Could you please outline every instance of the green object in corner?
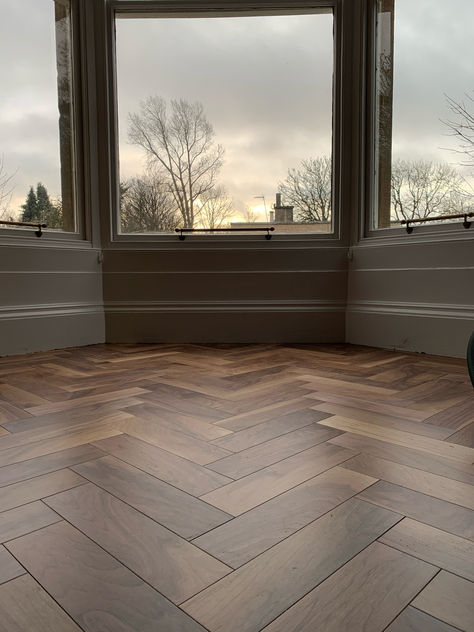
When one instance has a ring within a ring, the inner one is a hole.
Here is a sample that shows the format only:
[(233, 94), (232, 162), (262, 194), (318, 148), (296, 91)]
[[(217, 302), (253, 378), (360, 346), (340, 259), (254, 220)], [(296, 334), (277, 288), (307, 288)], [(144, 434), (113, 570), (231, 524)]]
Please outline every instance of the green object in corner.
[(468, 343), (467, 352), (467, 361), (470, 378), (474, 388), (474, 330), (471, 335)]

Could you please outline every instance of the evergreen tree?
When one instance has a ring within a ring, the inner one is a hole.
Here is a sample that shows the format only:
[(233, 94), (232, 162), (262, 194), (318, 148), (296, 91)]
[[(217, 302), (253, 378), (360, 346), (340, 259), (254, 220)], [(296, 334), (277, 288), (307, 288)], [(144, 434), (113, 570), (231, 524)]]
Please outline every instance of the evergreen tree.
[(51, 213), (52, 208), (52, 204), (45, 186), (39, 181), (36, 188), (37, 210), (37, 215), (40, 221), (46, 223)]
[(44, 221), (47, 225), (48, 228), (55, 229), (63, 229), (62, 203), (60, 198), (56, 203), (51, 203), (50, 209), (48, 213), (45, 217)]
[(31, 185), (25, 203), (20, 207), (23, 209), (21, 221), (32, 222), (45, 223), (48, 228), (57, 229), (62, 229), (62, 206), (60, 200), (54, 205), (50, 199), (46, 188), (41, 182), (36, 185), (36, 192)]
[(37, 206), (37, 197), (34, 190), (32, 186), (31, 186), (29, 191), (25, 202), (22, 206), (23, 211), (21, 221), (30, 222), (39, 221), (38, 211)]

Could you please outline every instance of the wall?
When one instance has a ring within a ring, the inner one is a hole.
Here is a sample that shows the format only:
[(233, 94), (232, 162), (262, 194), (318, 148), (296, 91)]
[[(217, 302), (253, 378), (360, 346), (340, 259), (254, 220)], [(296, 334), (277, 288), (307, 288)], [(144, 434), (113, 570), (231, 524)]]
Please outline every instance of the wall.
[(468, 338), (474, 329), (474, 245), (472, 227), (468, 233), (460, 225), (457, 238), (435, 242), (413, 240), (413, 235), (381, 244), (364, 242), (352, 248), (352, 260), (349, 267), (346, 330), (346, 340), (350, 343), (460, 357), (465, 357)]
[[(91, 248), (79, 248), (34, 244), (13, 245), (8, 243), (0, 247), (0, 355), (19, 354), (42, 350), (91, 344), (105, 341), (102, 296), (101, 267), (98, 260), (98, 251)], [(32, 235), (31, 239), (38, 239)]]
[(328, 247), (314, 248), (285, 248), (273, 240), (267, 243), (262, 236), (263, 246), (257, 246), (254, 239), (250, 248), (217, 246), (199, 250), (189, 242), (179, 243), (179, 247), (168, 250), (143, 250), (123, 249), (107, 250), (104, 254), (104, 294), (107, 342), (342, 342), (344, 338), (345, 302), (347, 277), (346, 248)]

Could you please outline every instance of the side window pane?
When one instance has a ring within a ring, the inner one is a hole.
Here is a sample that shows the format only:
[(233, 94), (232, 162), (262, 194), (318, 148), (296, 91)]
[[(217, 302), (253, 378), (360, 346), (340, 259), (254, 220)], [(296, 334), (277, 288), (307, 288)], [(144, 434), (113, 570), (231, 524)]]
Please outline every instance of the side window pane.
[(120, 229), (122, 233), (152, 233), (173, 231), (175, 227), (202, 229), (244, 228), (274, 225), (277, 232), (332, 232), (332, 141), (333, 17), (330, 9), (302, 15), (273, 15), (218, 17), (155, 17), (116, 15), (116, 44), (119, 139)]
[(2, 19), (0, 27), (0, 75), (2, 87), (0, 101), (0, 219), (46, 223), (49, 230), (72, 232), (76, 230), (74, 203), (73, 117), (72, 102), (71, 20), (69, 0), (5, 0), (2, 4)]
[[(376, 79), (376, 108), (375, 163), (376, 170), (375, 205), (372, 228), (400, 227), (400, 220), (429, 218), (474, 211), (474, 49), (472, 26), (474, 19), (474, 3), (470, 0), (377, 0)], [(467, 131), (467, 139), (461, 136)]]

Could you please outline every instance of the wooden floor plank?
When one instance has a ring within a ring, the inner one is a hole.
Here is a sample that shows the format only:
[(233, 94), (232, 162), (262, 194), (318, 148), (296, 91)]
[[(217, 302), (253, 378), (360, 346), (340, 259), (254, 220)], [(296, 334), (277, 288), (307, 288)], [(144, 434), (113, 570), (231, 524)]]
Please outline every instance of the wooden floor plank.
[(297, 398), (272, 403), (268, 405), (264, 406), (257, 405), (256, 409), (230, 417), (221, 421), (217, 421), (215, 425), (229, 429), (233, 431), (240, 431), (258, 424), (284, 415), (290, 413), (309, 408), (316, 403), (308, 400), (303, 397), (295, 397)]
[(0, 543), (16, 538), (59, 521), (60, 517), (41, 501), (34, 501), (34, 502), (11, 509), (0, 513)]
[(408, 406), (399, 406), (383, 401), (375, 401), (370, 398), (359, 397), (348, 395), (343, 389), (339, 392), (330, 392), (320, 389), (319, 390), (307, 396), (309, 400), (313, 399), (345, 405), (370, 411), (414, 421), (423, 421), (429, 417), (431, 413), (412, 409)]
[(464, 399), (464, 400), (429, 417), (424, 421), (431, 424), (454, 429), (455, 430), (462, 428), (470, 423), (474, 422), (474, 396), (471, 394)]
[(463, 445), (474, 449), (474, 422), (472, 422), (453, 434), (447, 439), (450, 443), (454, 443), (459, 445)]
[(274, 419), (270, 421), (263, 422), (248, 429), (214, 440), (213, 444), (234, 452), (239, 452), (279, 436), (325, 419), (330, 414), (309, 410), (304, 410), (286, 414), (279, 418)]
[(379, 509), (375, 511), (360, 501), (349, 500), (332, 512), (313, 522), (298, 532), (185, 603), (182, 608), (212, 632), (257, 632), (301, 598), (400, 519), (397, 514)]
[(86, 444), (87, 445), (80, 445), (76, 447), (31, 459), (22, 462), (9, 465), (0, 468), (0, 487), (48, 473), (103, 456), (103, 452), (98, 449)]
[(413, 602), (413, 606), (465, 632), (474, 632), (474, 584), (445, 571), (441, 571), (433, 580), (416, 598)]
[(257, 445), (207, 465), (209, 469), (235, 479), (241, 478), (275, 463), (326, 441), (340, 434), (337, 430), (320, 428), (313, 423), (312, 424)]
[(32, 407), (43, 405), (48, 405), (51, 403), (47, 400), (21, 388), (18, 388), (9, 384), (0, 383), (0, 399), (6, 402), (25, 409)]
[(228, 456), (231, 452), (207, 442), (191, 437), (181, 432), (157, 425), (150, 421), (130, 416), (130, 419), (119, 422), (116, 427), (122, 432), (157, 446), (167, 451), (187, 459), (201, 465), (205, 465), (218, 459)]
[(164, 429), (168, 429), (181, 432), (190, 437), (203, 441), (208, 441), (232, 434), (232, 431), (215, 425), (215, 424), (198, 419), (194, 416), (179, 414), (174, 411), (152, 404), (141, 403), (141, 404), (127, 408), (127, 412), (139, 418), (151, 421)]
[(201, 497), (205, 501), (232, 515), (236, 516), (300, 484), (322, 472), (354, 456), (352, 451), (323, 443), (252, 474)]
[(97, 448), (130, 464), (174, 486), (195, 496), (199, 496), (231, 482), (230, 478), (167, 451), (128, 435), (123, 434), (93, 443)]
[(472, 465), (461, 463), (441, 457), (432, 455), (412, 448), (396, 445), (382, 440), (349, 433), (344, 433), (330, 440), (330, 443), (356, 451), (392, 461), (445, 477), (474, 485), (474, 469)]
[(237, 568), (280, 541), (344, 502), (362, 490), (375, 483), (376, 479), (345, 470), (339, 467), (335, 467), (286, 492), (271, 500), (194, 540), (196, 544), (230, 566)]
[(202, 421), (209, 422), (221, 420), (231, 416), (233, 412), (227, 400), (220, 400), (219, 398), (202, 395), (184, 388), (179, 387), (166, 384), (160, 382), (151, 387), (148, 393), (141, 395), (141, 399), (146, 402), (149, 402), (176, 412), (193, 415)]
[(75, 424), (69, 425), (66, 421), (61, 425), (57, 425), (42, 427), (35, 429), (31, 429), (23, 432), (13, 433), (6, 436), (0, 437), (0, 455), (3, 455), (9, 449), (48, 440), (65, 438), (72, 435), (89, 431), (93, 431), (100, 427), (109, 427), (118, 425), (118, 421), (132, 419), (132, 417), (126, 413), (122, 412), (116, 412), (105, 416), (94, 416), (76, 426)]
[(420, 435), (442, 440), (446, 439), (453, 432), (449, 429), (425, 423), (421, 423), (417, 421), (410, 421), (399, 417), (395, 417), (388, 415), (384, 415), (378, 412), (367, 411), (359, 408), (328, 402), (324, 403), (311, 407), (315, 410), (321, 411), (342, 417), (374, 424), (386, 428), (390, 428), (411, 433), (415, 435)]
[(409, 433), (397, 430), (387, 429), (379, 426), (337, 416), (333, 416), (320, 422), (321, 425), (332, 427), (340, 430), (391, 442), (395, 444), (414, 448), (435, 455), (448, 458), (468, 464), (472, 464), (474, 457), (474, 449), (434, 439), (428, 437), (416, 436)]
[[(17, 561), (4, 547), (0, 545), (0, 585), (22, 575), (26, 572), (25, 570)], [(1, 610), (0, 612), (0, 619), (1, 617)]]
[(395, 548), (474, 582), (474, 543), (470, 541), (410, 519), (406, 518), (381, 537), (380, 541)]
[(0, 488), (0, 512), (6, 511), (13, 508), (32, 502), (56, 493), (86, 483), (85, 479), (68, 469), (63, 469), (55, 472), (36, 477), (34, 479), (12, 484), (5, 487)]
[(364, 384), (354, 383), (331, 377), (316, 376), (309, 374), (298, 375), (300, 379), (308, 382), (313, 386), (315, 391), (324, 390), (331, 392), (340, 392), (343, 388), (343, 392), (350, 396), (355, 396), (379, 399), (387, 399), (388, 396), (397, 395), (397, 390), (379, 386)]
[(193, 538), (231, 519), (228, 514), (148, 474), (112, 457), (103, 458), (73, 467), (74, 471), (145, 514), (164, 526), (185, 538)]
[(0, 467), (6, 466), (62, 451), (113, 436), (115, 436), (122, 433), (115, 426), (115, 421), (98, 423), (95, 427), (91, 426), (74, 430), (70, 432), (65, 431), (53, 437), (29, 443), (25, 445), (15, 445), (6, 449), (0, 449)]
[(456, 481), (393, 462), (368, 455), (360, 454), (346, 462), (342, 466), (355, 471), (416, 491), (474, 510), (474, 490), (472, 485)]
[(27, 413), (21, 408), (13, 405), (7, 402), (0, 400), (0, 424), (4, 425), (9, 422), (15, 420), (23, 419), (32, 416)]
[(118, 399), (101, 403), (97, 403), (82, 405), (77, 404), (75, 407), (65, 410), (37, 416), (30, 416), (26, 419), (17, 420), (4, 424), (8, 431), (14, 434), (24, 432), (36, 430), (51, 431), (56, 427), (63, 431), (66, 427), (70, 429), (74, 426), (84, 425), (92, 422), (96, 422), (102, 419), (110, 417), (116, 412), (126, 411), (128, 407), (140, 403), (140, 399), (136, 398), (128, 398)]
[(402, 612), (386, 630), (386, 632), (458, 632), (456, 629), (435, 618), (430, 616), (423, 612), (411, 606), (409, 606)]
[(382, 481), (380, 481), (359, 494), (360, 498), (397, 512), (421, 522), (455, 535), (469, 539), (474, 539), (474, 512), (470, 510), (433, 497)]
[(25, 575), (0, 586), (0, 610), (2, 614), (0, 618), (0, 632), (80, 632), (82, 631), (45, 591), (31, 576)]
[(327, 632), (352, 632), (357, 629), (367, 632), (381, 632), (393, 619), (417, 594), (437, 572), (437, 568), (376, 542), (371, 545), (340, 569), (272, 623), (265, 628), (265, 632), (313, 632), (318, 629)]
[(92, 484), (88, 484), (50, 497), (44, 501), (59, 514), (173, 602), (178, 604), (194, 595), (230, 572), (230, 568), (141, 513)]
[(171, 632), (203, 632), (203, 628), (186, 615), (71, 525), (60, 522), (8, 543), (7, 547), (57, 602), (77, 623), (86, 632), (115, 632), (122, 630), (141, 632), (155, 632), (162, 629)]
[(67, 410), (76, 406), (117, 400), (117, 399), (145, 395), (148, 391), (142, 388), (133, 387), (101, 394), (76, 398), (60, 402), (50, 402), (36, 406), (26, 407), (25, 410), (32, 415), (40, 415)]

